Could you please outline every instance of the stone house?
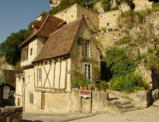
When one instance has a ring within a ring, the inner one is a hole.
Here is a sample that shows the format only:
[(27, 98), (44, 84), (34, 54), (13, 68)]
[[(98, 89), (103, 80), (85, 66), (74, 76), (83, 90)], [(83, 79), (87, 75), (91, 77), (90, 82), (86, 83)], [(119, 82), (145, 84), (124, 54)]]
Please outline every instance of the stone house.
[[(62, 20), (52, 16), (48, 15), (44, 21), (38, 29), (25, 41), (20, 45), (22, 52), (21, 66), (23, 67), (24, 73), (18, 76), (17, 74), (17, 82), (24, 84), (20, 86), (22, 99), (23, 103), (21, 104), (26, 112), (35, 112), (42, 111), (60, 113), (73, 112), (77, 111), (75, 105), (73, 108), (73, 104), (76, 104), (72, 97), (72, 83), (77, 73), (81, 74), (82, 77), (86, 79), (91, 83), (95, 83), (100, 80), (100, 58), (101, 54), (97, 46), (95, 41), (92, 39), (91, 32), (86, 23), (84, 17), (79, 18), (76, 20), (67, 24)], [(16, 99), (16, 105), (18, 105), (18, 99)], [(18, 92), (20, 92), (17, 88), (16, 90)]]

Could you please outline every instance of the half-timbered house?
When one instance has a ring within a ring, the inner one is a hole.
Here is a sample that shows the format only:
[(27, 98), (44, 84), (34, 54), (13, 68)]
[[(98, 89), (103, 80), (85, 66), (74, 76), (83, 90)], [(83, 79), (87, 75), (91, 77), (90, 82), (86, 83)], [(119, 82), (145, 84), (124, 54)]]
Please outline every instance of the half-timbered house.
[[(56, 26), (56, 31), (53, 31), (50, 35), (46, 32), (49, 36), (43, 40), (36, 35), (34, 38), (34, 41), (29, 39), (20, 45), (22, 49), (22, 57), (21, 64), (24, 69), (24, 75), (23, 75), (25, 91), (24, 94), (25, 97), (24, 102), (24, 110), (28, 112), (39, 111), (55, 112), (57, 113), (76, 112), (76, 106), (72, 107), (74, 103), (71, 96), (72, 92), (72, 84), (73, 80), (77, 73), (81, 74), (84, 78), (89, 80), (90, 83), (94, 83), (99, 80), (100, 68), (100, 53), (96, 44), (94, 40), (92, 39), (91, 32), (86, 24), (85, 20), (82, 16), (81, 18), (67, 24), (62, 21), (57, 22), (56, 25), (49, 26), (49, 28)], [(21, 76), (16, 79), (20, 80)]]

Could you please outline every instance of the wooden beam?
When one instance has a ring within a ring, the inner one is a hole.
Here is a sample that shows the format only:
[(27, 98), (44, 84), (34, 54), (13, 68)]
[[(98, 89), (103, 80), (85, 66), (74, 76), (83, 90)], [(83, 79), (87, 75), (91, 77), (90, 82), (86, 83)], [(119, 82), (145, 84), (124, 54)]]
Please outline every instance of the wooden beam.
[(53, 84), (53, 88), (55, 88), (55, 76), (56, 66), (56, 62), (54, 62), (54, 75)]
[(61, 76), (61, 61), (59, 61), (60, 63), (60, 69), (59, 73), (60, 71), (59, 78), (59, 90), (60, 88)]

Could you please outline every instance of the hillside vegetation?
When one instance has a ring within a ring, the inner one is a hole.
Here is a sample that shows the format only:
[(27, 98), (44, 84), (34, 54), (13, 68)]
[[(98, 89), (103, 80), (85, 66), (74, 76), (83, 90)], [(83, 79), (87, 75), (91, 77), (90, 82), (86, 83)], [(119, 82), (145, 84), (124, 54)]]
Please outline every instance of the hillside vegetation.
[[(106, 51), (104, 59), (106, 63), (106, 67), (108, 72), (104, 73), (110, 76), (104, 80), (111, 82), (111, 88), (114, 90), (128, 92), (132, 92), (136, 90), (142, 90), (147, 89), (149, 88), (148, 79), (145, 79), (145, 74), (136, 73), (136, 71), (139, 67), (140, 65), (144, 65), (145, 69), (143, 70), (151, 71), (155, 68), (158, 67), (159, 61), (159, 29), (158, 31), (159, 23), (159, 4), (154, 2), (153, 4), (153, 8), (147, 10), (135, 12), (129, 11), (120, 16), (118, 22), (118, 26), (119, 32), (121, 35), (120, 39), (118, 39), (113, 47), (110, 47), (106, 49)], [(151, 74), (150, 76), (147, 77), (151, 77)]]

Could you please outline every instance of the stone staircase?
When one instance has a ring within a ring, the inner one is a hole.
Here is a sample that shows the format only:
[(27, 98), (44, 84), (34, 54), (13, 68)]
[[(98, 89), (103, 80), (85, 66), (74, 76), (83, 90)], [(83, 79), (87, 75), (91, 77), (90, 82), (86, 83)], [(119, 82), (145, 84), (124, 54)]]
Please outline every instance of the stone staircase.
[(109, 100), (107, 100), (107, 104), (112, 108), (118, 113), (122, 113), (132, 111), (138, 110), (137, 109), (134, 105), (131, 100), (125, 98), (121, 98), (121, 97), (110, 94), (109, 95)]

